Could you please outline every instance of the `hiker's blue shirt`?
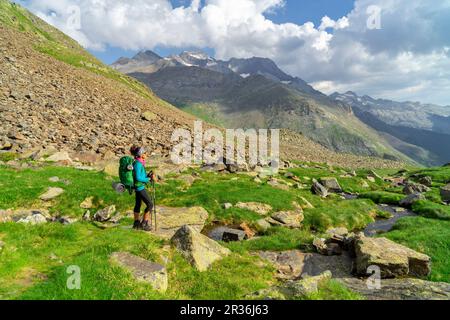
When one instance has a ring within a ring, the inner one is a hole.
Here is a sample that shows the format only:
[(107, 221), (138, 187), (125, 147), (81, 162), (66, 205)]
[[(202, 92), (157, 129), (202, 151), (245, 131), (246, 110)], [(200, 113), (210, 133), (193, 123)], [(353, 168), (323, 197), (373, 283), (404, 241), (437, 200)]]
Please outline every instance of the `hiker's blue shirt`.
[(134, 165), (133, 165), (135, 173), (135, 179), (136, 191), (141, 191), (145, 189), (145, 185), (149, 183), (150, 179), (147, 176), (147, 174), (144, 166), (141, 162), (137, 161), (135, 161)]

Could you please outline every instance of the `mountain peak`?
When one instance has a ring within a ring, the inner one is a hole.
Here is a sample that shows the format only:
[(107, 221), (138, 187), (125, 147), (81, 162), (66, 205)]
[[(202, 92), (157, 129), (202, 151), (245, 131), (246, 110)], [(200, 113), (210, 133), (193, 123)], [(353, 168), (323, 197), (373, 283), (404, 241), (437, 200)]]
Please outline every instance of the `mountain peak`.
[(133, 60), (142, 61), (153, 63), (158, 60), (162, 59), (162, 57), (150, 50), (145, 50), (141, 51), (133, 57)]
[(213, 59), (206, 53), (201, 51), (184, 51), (178, 56), (183, 57), (198, 60), (209, 60)]
[(290, 76), (284, 72), (277, 66), (275, 62), (268, 58), (254, 57), (247, 59), (243, 59), (233, 58), (229, 60), (228, 65), (231, 70), (238, 74), (242, 74), (255, 75), (257, 74), (262, 75), (270, 79), (280, 81), (292, 81), (293, 77)]

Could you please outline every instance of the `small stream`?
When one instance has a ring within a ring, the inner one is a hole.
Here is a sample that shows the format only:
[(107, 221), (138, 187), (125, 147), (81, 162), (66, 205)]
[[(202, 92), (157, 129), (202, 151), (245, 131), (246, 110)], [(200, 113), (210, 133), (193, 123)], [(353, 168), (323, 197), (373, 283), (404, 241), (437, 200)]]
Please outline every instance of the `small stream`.
[[(378, 205), (378, 209), (382, 211), (390, 213), (392, 216), (392, 218), (386, 219), (379, 219), (372, 223), (367, 226), (363, 231), (365, 236), (372, 237), (378, 235), (376, 234), (385, 233), (391, 231), (398, 220), (405, 217), (414, 216), (418, 216), (412, 211), (398, 206), (388, 205)], [(347, 193), (343, 193), (342, 196), (347, 200), (353, 200), (358, 199), (358, 195), (351, 194)], [(398, 211), (399, 208), (405, 211)]]
[(403, 209), (406, 211), (397, 212), (397, 206), (393, 206), (387, 205), (389, 206), (378, 205), (379, 210), (389, 212), (393, 217), (389, 219), (380, 219), (370, 224), (365, 228), (364, 233), (367, 236), (371, 237), (381, 233), (385, 233), (391, 231), (398, 220), (405, 217), (416, 216), (416, 214), (412, 211), (407, 209)]

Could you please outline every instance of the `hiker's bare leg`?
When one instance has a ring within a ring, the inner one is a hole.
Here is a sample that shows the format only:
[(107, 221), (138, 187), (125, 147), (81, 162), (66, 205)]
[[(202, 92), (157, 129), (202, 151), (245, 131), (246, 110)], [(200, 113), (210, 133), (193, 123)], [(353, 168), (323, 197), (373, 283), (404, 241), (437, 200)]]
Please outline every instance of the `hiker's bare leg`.
[(150, 219), (150, 212), (145, 212), (144, 217), (143, 221), (144, 220), (145, 221), (149, 221)]
[(135, 211), (134, 215), (134, 219), (135, 221), (139, 221), (140, 219), (140, 213), (136, 213)]

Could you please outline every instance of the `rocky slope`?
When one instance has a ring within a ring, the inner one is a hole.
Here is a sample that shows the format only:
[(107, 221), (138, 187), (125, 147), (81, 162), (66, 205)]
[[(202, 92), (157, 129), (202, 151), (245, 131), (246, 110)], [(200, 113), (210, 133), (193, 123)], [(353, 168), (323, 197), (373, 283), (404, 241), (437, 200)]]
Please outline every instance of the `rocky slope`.
[(284, 159), (293, 159), (301, 161), (308, 161), (318, 163), (326, 163), (331, 166), (335, 166), (346, 167), (355, 169), (360, 168), (400, 168), (404, 166), (404, 163), (393, 161), (385, 160), (375, 157), (368, 157), (358, 156), (353, 154), (339, 153), (330, 150), (302, 135), (288, 130), (283, 130), (280, 135), (281, 157)]
[(441, 165), (448, 162), (450, 158), (450, 107), (445, 107), (409, 102), (398, 102), (380, 99), (374, 99), (368, 96), (359, 96), (352, 92), (348, 92), (344, 94), (336, 93), (330, 96), (337, 101), (343, 102), (352, 106), (356, 116), (362, 121), (376, 130), (385, 134), (393, 147), (417, 161), (426, 165)]
[[(0, 149), (12, 151), (29, 151), (43, 146), (85, 152), (90, 151), (102, 156), (109, 154), (122, 154), (134, 143), (142, 143), (161, 153), (167, 153), (170, 148), (170, 140), (173, 128), (192, 126), (194, 118), (156, 97), (153, 93), (136, 81), (108, 68), (87, 53), (74, 41), (18, 6), (2, 0), (0, 4), (0, 53), (0, 116), (2, 125), (0, 129)], [(142, 114), (146, 112), (155, 119), (151, 121), (144, 120)]]
[[(138, 68), (135, 67), (144, 52), (131, 59), (125, 65), (120, 62), (123, 58), (112, 66), (118, 70), (127, 73), (146, 84), (161, 97), (184, 110), (222, 126), (238, 128), (284, 128), (301, 133), (324, 146), (335, 151), (393, 159), (406, 159), (403, 155), (394, 149), (379, 135), (356, 118), (348, 105), (338, 102), (315, 90), (301, 79), (292, 77), (279, 69), (273, 61), (264, 58), (234, 59), (227, 61), (216, 60), (203, 53), (185, 52), (156, 61), (149, 59), (146, 66)], [(147, 55), (155, 56), (147, 52)]]

